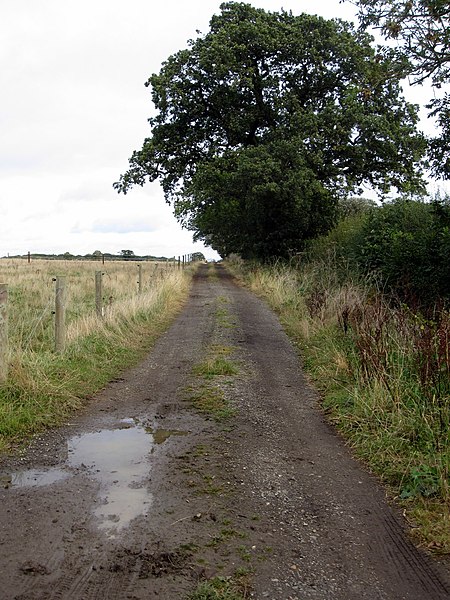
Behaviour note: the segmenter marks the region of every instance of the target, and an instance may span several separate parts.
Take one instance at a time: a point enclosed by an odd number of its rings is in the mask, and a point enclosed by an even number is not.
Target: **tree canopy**
[[[408,74],[412,84],[420,84],[428,79],[435,88],[440,88],[450,82],[450,3],[446,0],[356,0],[353,4],[357,5],[359,18],[362,28],[373,27],[379,30],[385,38],[396,41],[396,52],[402,66],[402,75]],[[437,118],[437,122],[441,129],[441,134],[430,141],[431,157],[435,174],[450,179],[450,95],[446,93],[432,98],[427,106],[430,110],[430,116]]]
[[[127,249],[122,249],[119,254],[123,259],[127,260],[131,259],[135,257],[135,255],[134,251]]]
[[[195,252],[191,254],[191,260],[194,261],[204,261],[206,260],[204,254],[200,252]]]
[[[392,186],[401,191],[413,191],[421,188],[420,163],[425,141],[416,131],[417,109],[405,101],[394,73],[395,67],[391,51],[373,49],[371,37],[347,23],[304,14],[296,16],[289,12],[267,12],[243,3],[228,2],[221,5],[221,12],[211,18],[209,32],[189,42],[188,47],[169,57],[162,66],[160,73],[152,75],[146,84],[151,87],[156,116],[149,119],[152,130],[141,149],[133,153],[128,170],[114,186],[125,194],[132,186],[159,179],[179,221],[224,256],[232,252],[255,257],[285,256],[302,249],[305,240],[327,231],[335,220],[337,199],[367,184],[385,194]]]

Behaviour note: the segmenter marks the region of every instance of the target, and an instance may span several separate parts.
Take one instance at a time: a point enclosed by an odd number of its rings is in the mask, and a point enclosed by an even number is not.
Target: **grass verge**
[[[189,289],[189,277],[178,272],[173,272],[147,291],[122,302],[113,308],[104,320],[89,315],[89,327],[84,323],[83,329],[86,333],[73,335],[65,353],[58,355],[49,350],[31,351],[16,351],[11,358],[8,380],[0,387],[0,451],[47,427],[63,423],[71,412],[78,408],[93,394],[126,368],[136,364],[150,348],[156,339],[169,325],[187,297]]]
[[[231,266],[232,270],[255,292],[266,299],[278,314],[288,334],[298,346],[304,365],[322,396],[324,408],[329,418],[347,439],[355,452],[381,479],[390,489],[392,495],[405,509],[416,543],[436,553],[450,554],[449,502],[450,442],[450,315],[444,310],[437,311],[433,317],[426,318],[404,306],[394,306],[363,282],[339,281],[333,263],[309,263],[300,269],[292,269],[282,265],[247,269],[245,264]]]

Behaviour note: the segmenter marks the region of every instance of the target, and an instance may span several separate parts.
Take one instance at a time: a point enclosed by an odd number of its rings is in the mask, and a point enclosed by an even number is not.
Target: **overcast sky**
[[[134,189],[126,196],[118,195],[111,186],[127,168],[129,157],[134,149],[139,149],[150,130],[146,121],[152,112],[150,92],[143,84],[169,55],[185,47],[188,39],[196,37],[196,29],[206,33],[211,15],[219,12],[220,0],[166,0],[159,2],[144,0],[16,0],[2,3],[0,28],[0,256],[31,252],[84,254],[98,250],[115,253],[128,248],[136,253],[171,256],[202,250],[209,257],[217,257],[213,251],[192,243],[192,234],[178,226],[157,183]],[[339,0],[257,0],[249,4],[269,10],[290,9],[296,14],[307,12],[353,20],[354,10],[351,4],[339,4]]]

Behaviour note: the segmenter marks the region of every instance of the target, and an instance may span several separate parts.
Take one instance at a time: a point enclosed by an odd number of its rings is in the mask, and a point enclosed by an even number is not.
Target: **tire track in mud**
[[[373,477],[363,470],[323,418],[314,392],[305,381],[295,352],[273,313],[257,298],[237,285],[222,267],[202,266],[196,275],[189,303],[143,363],[107,386],[71,426],[38,437],[23,458],[1,460],[0,473],[29,468],[64,468],[71,437],[124,427],[138,427],[154,437],[150,453],[143,459],[148,467],[144,478],[136,483],[145,487],[151,499],[150,507],[119,529],[103,530],[95,512],[100,504],[107,515],[111,501],[96,478],[95,465],[78,465],[67,479],[43,487],[0,490],[0,597],[4,600],[185,599],[198,582],[216,576],[230,576],[245,569],[252,574],[253,587],[246,598],[280,600],[440,600],[449,597],[447,573],[406,540],[400,515],[386,504],[384,493]],[[188,390],[195,384],[194,366],[207,357],[211,348],[227,348],[241,373],[214,381],[236,412],[234,417],[220,424],[191,409]],[[156,444],[157,430],[164,433]]]

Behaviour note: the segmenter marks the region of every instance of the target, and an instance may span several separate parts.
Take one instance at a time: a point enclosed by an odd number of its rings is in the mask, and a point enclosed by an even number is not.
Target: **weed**
[[[209,452],[209,449],[203,444],[199,444],[193,449],[192,453],[194,457],[207,456],[208,456]]]
[[[207,495],[218,495],[223,493],[224,489],[222,485],[216,483],[215,476],[211,475],[203,475],[204,486],[200,492]]]
[[[239,555],[244,562],[250,562],[251,560],[251,554],[250,549],[243,545],[238,547],[237,551]]]
[[[218,535],[214,536],[211,541],[207,544],[208,546],[215,547],[228,541],[234,538],[240,538],[242,539],[246,537],[246,534],[241,532],[230,526],[226,526],[221,529]]]
[[[249,597],[249,588],[248,583],[243,583],[243,576],[234,578],[228,577],[216,577],[206,582],[201,583],[193,593],[188,596],[188,600],[244,600]]]
[[[234,350],[235,349],[231,346],[226,346],[218,344],[212,344],[209,349],[210,353],[214,356],[224,357],[232,354]]]
[[[199,546],[197,544],[193,543],[184,543],[179,546],[180,551],[186,554],[193,554],[199,550]]]
[[[235,364],[222,356],[214,356],[207,359],[194,367],[193,371],[195,375],[201,376],[207,379],[212,379],[217,376],[234,375],[238,374],[239,370]]]
[[[439,492],[439,477],[436,467],[431,467],[427,465],[421,465],[418,467],[414,467],[410,469],[408,474],[403,483],[403,490],[401,491],[400,498],[404,499],[419,496],[427,498],[434,496]]]
[[[223,421],[233,416],[234,410],[226,399],[221,389],[215,385],[209,384],[205,384],[193,389],[192,387],[189,393],[188,398],[194,407],[202,413],[213,418],[219,422]]]

